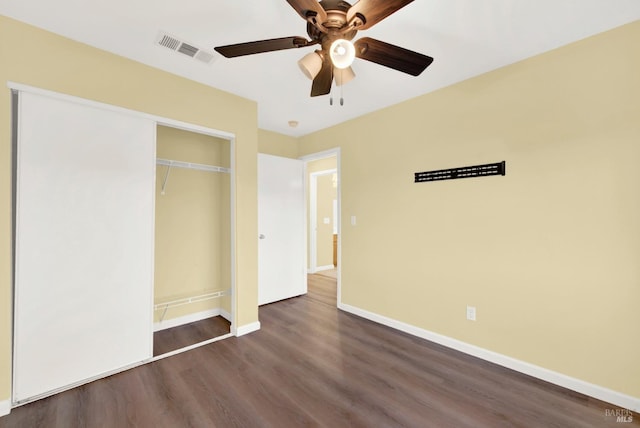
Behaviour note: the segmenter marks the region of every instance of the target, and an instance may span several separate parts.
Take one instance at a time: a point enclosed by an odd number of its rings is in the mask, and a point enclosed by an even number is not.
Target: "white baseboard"
[[[216,309],[212,309],[191,314],[175,318],[173,318],[154,323],[154,332],[160,331],[166,329],[171,328],[190,323],[217,316],[222,316],[229,321],[230,315],[228,319],[227,316],[223,315],[223,311],[219,308],[214,308]],[[225,310],[225,314],[228,315],[228,314]]]
[[[442,335],[349,305],[340,302],[337,307],[344,311],[395,329],[439,344],[482,359],[554,384],[636,412],[640,412],[640,398],[627,395],[556,372],[501,354]]]
[[[238,337],[257,331],[260,329],[260,323],[261,322],[257,321],[256,322],[240,326],[236,329],[235,334]]]
[[[4,416],[9,414],[11,409],[11,401],[9,400],[3,400],[5,401],[0,401],[0,417]]]
[[[306,269],[306,273],[309,274],[314,274],[318,272],[329,270],[336,269],[337,267],[333,265],[326,265],[324,266],[318,266],[314,269],[316,270],[309,269],[311,268]]]
[[[233,323],[232,317],[231,313],[230,313],[223,309],[220,309],[220,316],[222,317],[231,323]]]

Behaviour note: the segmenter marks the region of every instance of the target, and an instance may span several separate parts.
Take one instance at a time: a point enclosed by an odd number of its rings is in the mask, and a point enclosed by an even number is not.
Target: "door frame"
[[[322,176],[328,175],[337,174],[337,168],[319,171],[308,174],[310,178],[309,187],[308,203],[309,211],[309,225],[310,230],[309,237],[309,273],[313,274],[321,270],[317,264],[317,225],[318,221],[317,214],[317,179]],[[337,217],[333,220],[337,222]]]
[[[342,238],[341,191],[341,147],[336,147],[330,149],[302,156],[297,159],[305,161],[305,194],[309,199],[309,174],[307,170],[307,166],[309,162],[332,157],[336,157],[337,189],[337,229],[338,233],[337,252],[337,307],[342,306],[341,293],[341,282],[342,262],[341,253]],[[308,238],[308,229],[309,225],[305,220],[305,242]],[[309,218],[309,213],[305,213],[305,217]],[[304,245],[309,245],[306,241]]]

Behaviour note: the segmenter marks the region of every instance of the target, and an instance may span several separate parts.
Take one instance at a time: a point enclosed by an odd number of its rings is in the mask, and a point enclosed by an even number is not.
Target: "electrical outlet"
[[[476,321],[476,307],[472,306],[467,306],[466,311],[466,316],[467,320]]]

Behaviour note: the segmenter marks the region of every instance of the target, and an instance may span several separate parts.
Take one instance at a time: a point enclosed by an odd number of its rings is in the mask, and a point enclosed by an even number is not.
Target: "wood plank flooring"
[[[163,330],[154,333],[153,344],[153,357],[157,356],[220,336],[230,333],[230,323],[224,318],[220,316],[216,316],[202,320]]]
[[[339,311],[335,307],[335,279],[311,274],[307,295],[260,307],[261,330],[239,338],[230,338],[136,368],[12,410],[10,415],[0,418],[0,428],[19,427],[153,427],[275,427],[279,428],[298,427],[492,427],[605,427],[640,426],[640,417],[634,413],[632,423],[621,424],[605,410],[615,410],[616,406],[601,402]]]

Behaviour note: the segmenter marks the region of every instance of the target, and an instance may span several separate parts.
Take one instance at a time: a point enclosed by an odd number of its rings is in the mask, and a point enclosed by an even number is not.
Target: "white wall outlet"
[[[328,217],[324,217],[323,219],[323,223],[327,225],[330,224],[330,218]]]
[[[476,321],[476,307],[472,306],[467,306],[466,311],[466,316],[467,320]]]

